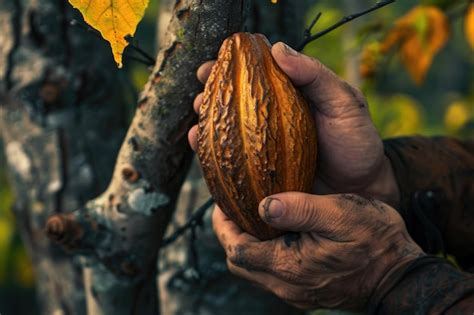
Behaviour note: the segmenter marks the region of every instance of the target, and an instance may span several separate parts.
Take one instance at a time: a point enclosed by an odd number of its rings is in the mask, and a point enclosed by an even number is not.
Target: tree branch
[[[172,235],[164,239],[162,243],[161,248],[163,248],[169,245],[175,241],[181,236],[189,229],[194,229],[203,223],[203,218],[207,210],[211,207],[214,201],[211,197],[201,206],[196,210],[193,213],[186,223],[182,226],[178,227]]]
[[[318,14],[316,18],[311,24],[309,31],[305,31],[305,38],[302,43],[297,46],[297,50],[299,51],[303,50],[306,45],[311,42],[325,35],[330,32],[351,21],[362,16],[379,9],[387,5],[395,2],[397,0],[384,0],[378,2],[370,8],[363,11],[346,16],[336,23],[325,29],[311,36],[311,30],[314,25],[320,17],[321,13]]]
[[[196,70],[204,61],[215,58],[220,45],[225,38],[240,28],[244,7],[243,0],[182,0],[176,2],[168,31],[167,41],[162,44],[152,73],[139,99],[136,112],[118,156],[114,174],[107,190],[99,197],[91,201],[83,208],[70,215],[59,214],[50,218],[46,225],[47,234],[70,250],[87,256],[87,277],[93,301],[88,301],[89,308],[99,313],[110,314],[152,314],[157,312],[156,287],[156,258],[163,235],[173,212],[178,193],[192,158],[192,153],[187,142],[187,132],[197,118],[192,109],[192,100],[202,87],[195,77]]]

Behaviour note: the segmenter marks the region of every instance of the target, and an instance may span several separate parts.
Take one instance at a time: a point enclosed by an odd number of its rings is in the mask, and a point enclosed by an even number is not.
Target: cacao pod
[[[236,33],[224,41],[205,87],[203,101],[199,111],[198,140],[198,155],[207,185],[216,203],[224,213],[245,231],[263,240],[271,239],[284,233],[271,227],[262,221],[258,214],[258,206],[260,201],[267,196],[280,192],[289,191],[311,192],[315,174],[316,162],[316,128],[307,102],[290,80],[273,59],[268,41],[262,34]]]

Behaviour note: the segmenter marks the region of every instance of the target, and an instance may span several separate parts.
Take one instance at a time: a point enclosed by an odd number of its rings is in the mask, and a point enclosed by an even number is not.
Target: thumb
[[[366,107],[366,102],[362,93],[356,88],[350,85],[316,59],[309,57],[294,50],[283,42],[279,42],[272,46],[272,55],[279,66],[289,77],[292,81],[309,99],[322,113],[334,116],[339,116],[342,108],[345,111],[353,109]]]
[[[310,232],[333,233],[340,229],[345,218],[343,211],[337,204],[331,196],[322,196],[296,192],[284,192],[267,197],[260,202],[259,209],[259,214],[263,221],[276,228],[281,230],[297,232]]]

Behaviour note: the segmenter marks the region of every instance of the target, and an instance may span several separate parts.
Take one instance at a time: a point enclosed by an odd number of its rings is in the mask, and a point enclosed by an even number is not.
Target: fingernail
[[[298,54],[298,52],[294,50],[294,49],[287,45],[288,44],[283,43],[284,53],[291,56],[297,56]]]
[[[276,219],[282,216],[285,210],[285,205],[279,200],[278,199],[269,197],[265,201],[263,205],[264,215],[266,221],[270,221],[274,219]]]

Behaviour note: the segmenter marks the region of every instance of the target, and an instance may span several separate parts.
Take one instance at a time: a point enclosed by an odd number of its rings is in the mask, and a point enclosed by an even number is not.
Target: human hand
[[[383,283],[387,276],[424,254],[415,242],[410,238],[402,219],[396,211],[385,203],[372,199],[366,199],[357,195],[347,194],[322,196],[293,192],[287,192],[274,195],[266,198],[260,203],[259,214],[264,221],[278,229],[299,232],[299,234],[289,234],[273,240],[263,242],[244,232],[217,207],[213,214],[213,227],[218,238],[226,252],[228,267],[231,272],[263,287],[294,306],[305,309],[330,308],[361,310],[365,308],[370,297]]]
[[[272,54],[277,63],[299,89],[305,94],[311,105],[318,133],[318,167],[314,192],[321,194],[333,193],[352,192],[379,199],[396,206],[399,199],[398,189],[390,162],[384,154],[382,141],[371,120],[365,99],[361,92],[344,81],[318,61],[297,52],[282,43],[277,43],[272,48]],[[202,65],[198,71],[198,77],[201,82],[205,83],[215,62],[211,61]],[[197,146],[197,125],[189,131],[189,141],[194,150]],[[197,113],[203,99],[202,93],[195,98],[194,108]]]

